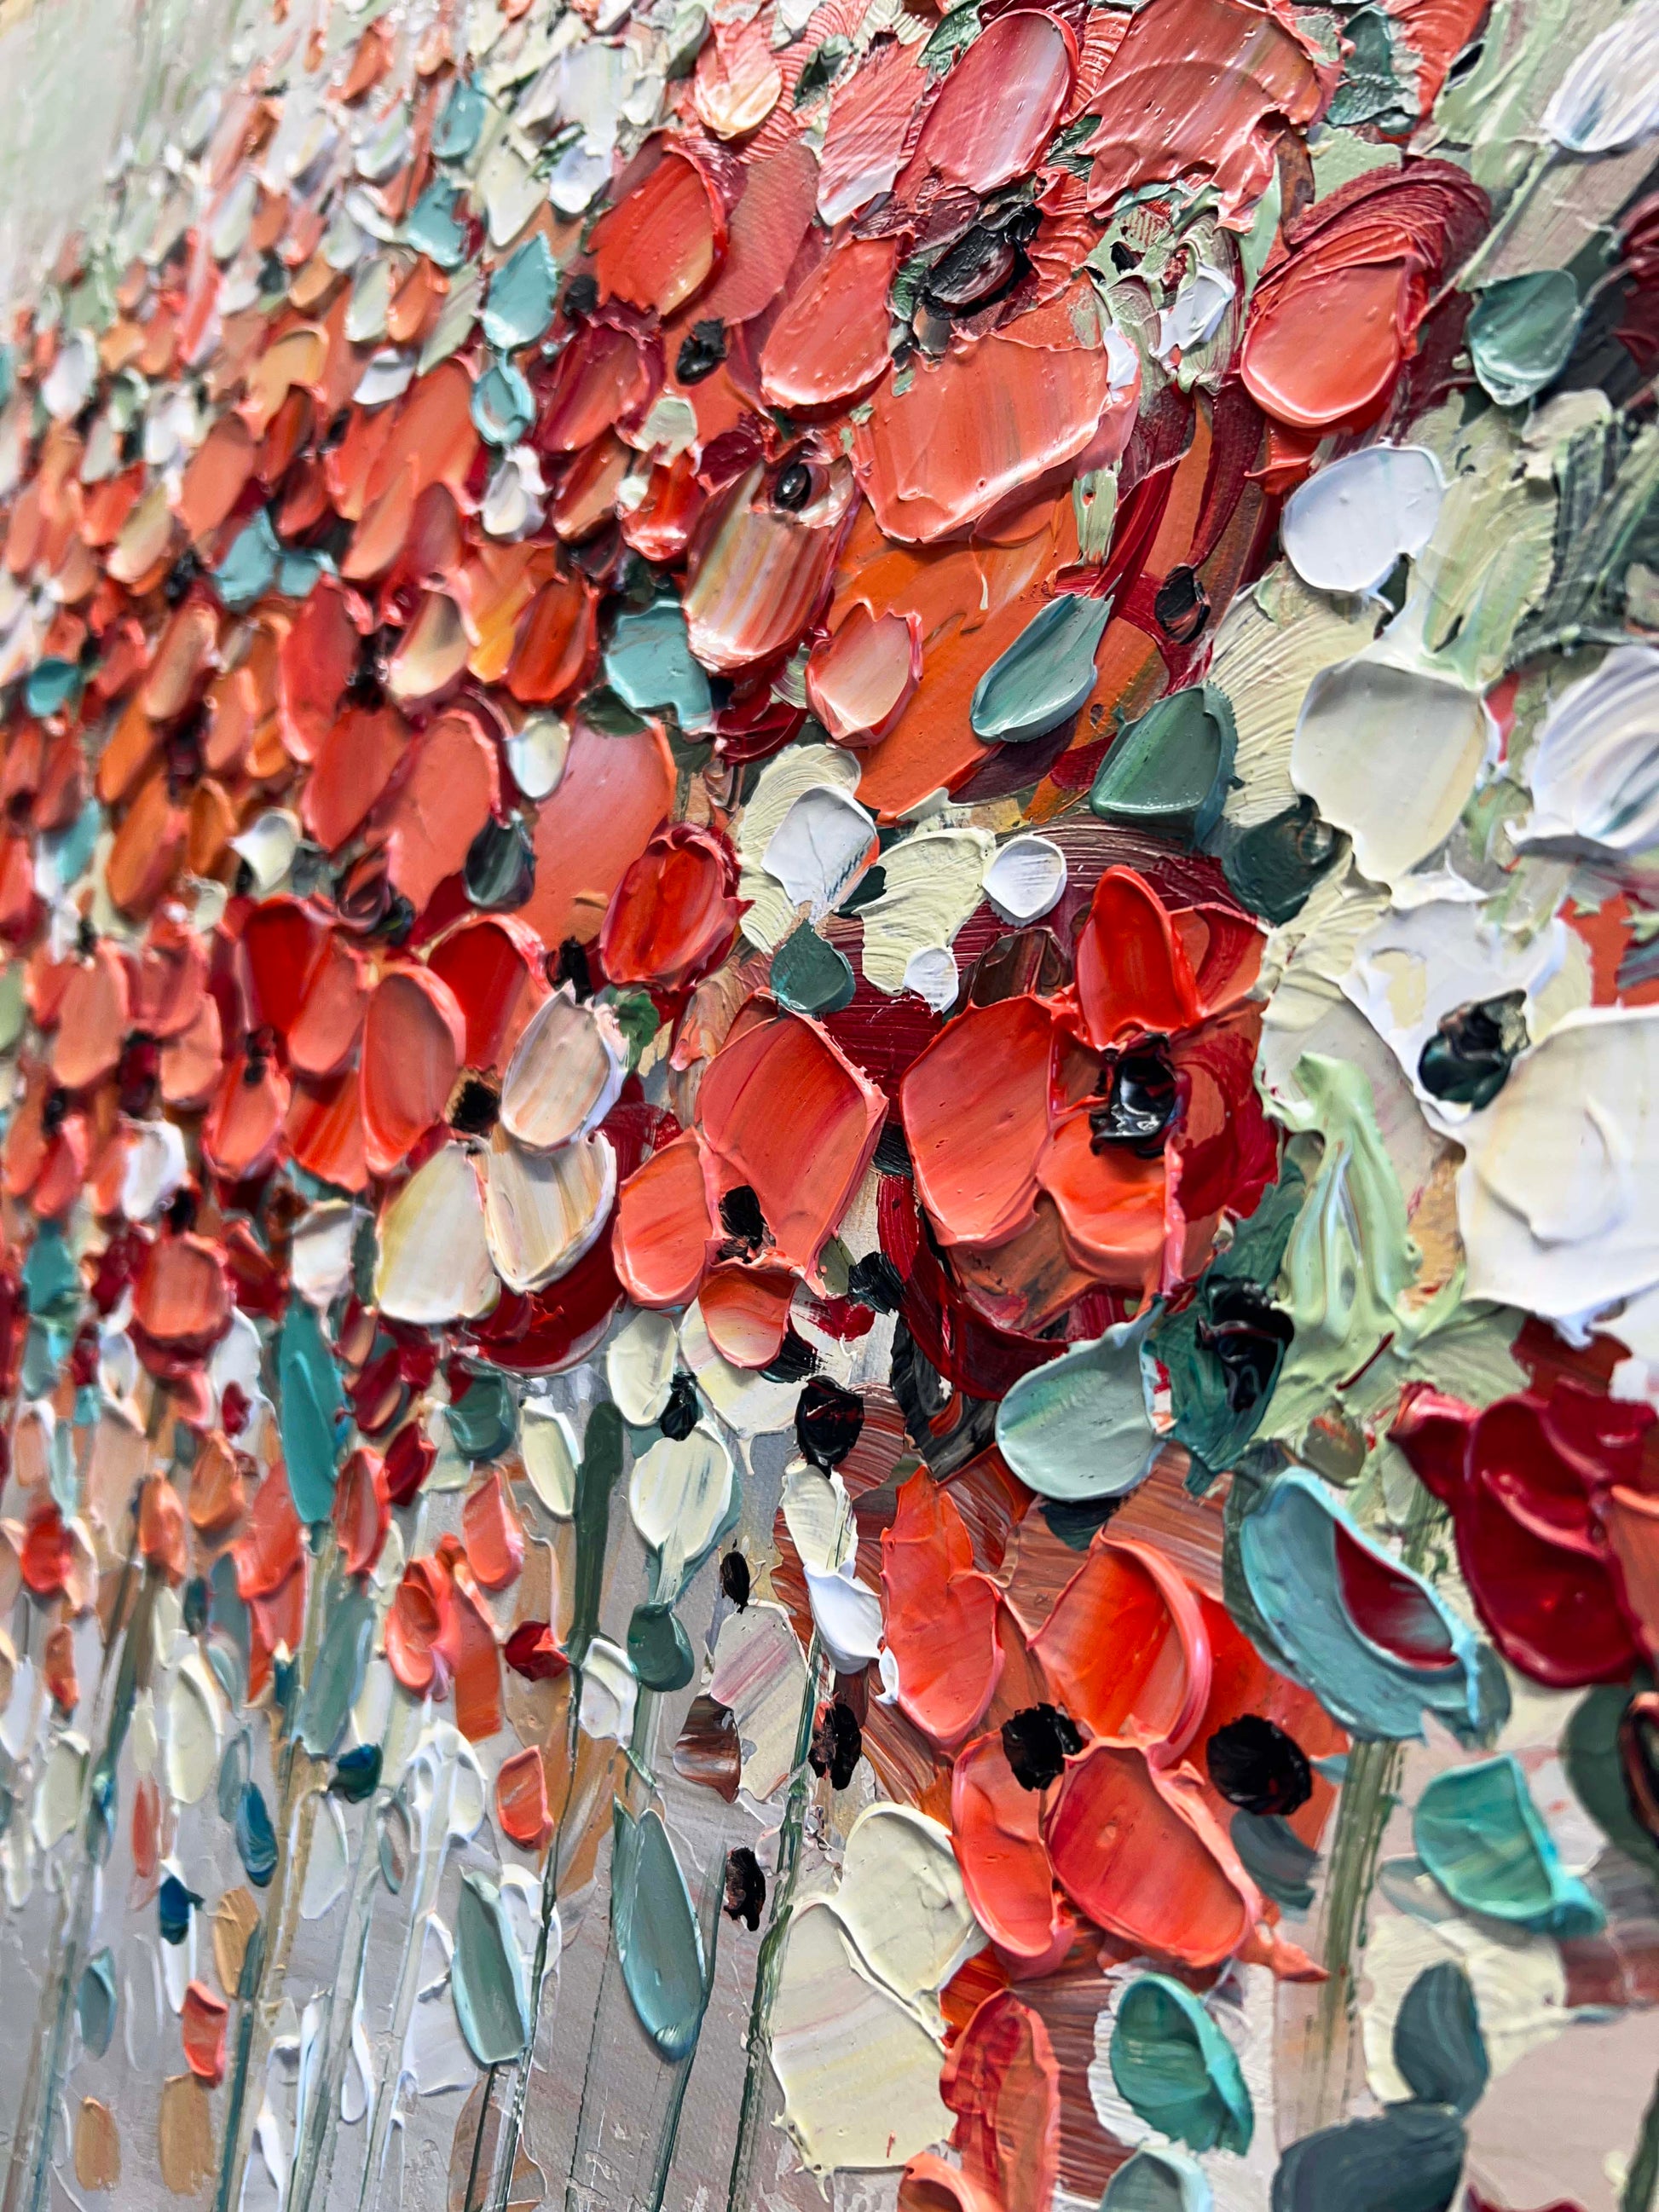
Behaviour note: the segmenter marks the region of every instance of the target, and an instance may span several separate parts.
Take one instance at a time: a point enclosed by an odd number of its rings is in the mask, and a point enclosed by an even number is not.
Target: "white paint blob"
[[[1034,834],[1015,836],[999,848],[985,872],[982,888],[1000,918],[1018,927],[1034,922],[1051,910],[1064,892],[1067,878],[1066,861],[1060,848],[1048,839]]]
[[[1424,447],[1378,446],[1342,457],[1320,470],[1291,494],[1280,524],[1285,550],[1299,576],[1315,588],[1351,594],[1374,590],[1385,580],[1401,555],[1415,557],[1431,541],[1446,489],[1439,464],[1433,454]]]

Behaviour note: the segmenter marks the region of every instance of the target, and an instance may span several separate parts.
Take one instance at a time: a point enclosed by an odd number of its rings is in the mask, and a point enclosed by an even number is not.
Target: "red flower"
[[[817,1024],[757,998],[743,1011],[704,1074],[698,1096],[698,1125],[656,1152],[621,1188],[614,1221],[612,1250],[617,1276],[635,1303],[659,1309],[698,1300],[713,1343],[735,1365],[761,1367],[778,1352],[796,1281],[814,1273],[822,1248],[846,1210],[871,1158],[886,1107],[881,1092],[847,1060]]]
[[[627,871],[611,896],[600,933],[599,948],[605,975],[612,983],[641,985],[668,992],[683,990],[717,967],[732,947],[742,908],[735,893],[738,870],[730,844],[716,831],[681,822],[657,830]]]
[[[1003,1329],[1037,1331],[1094,1285],[1141,1296],[1189,1280],[1204,1265],[1222,1214],[1248,1215],[1276,1170],[1276,1144],[1254,1088],[1256,1015],[1239,1004],[1255,974],[1261,941],[1253,923],[1224,907],[1168,909],[1151,884],[1126,867],[1103,875],[1077,943],[1075,984],[1050,999],[1027,993],[964,1011],[926,1048],[906,1075],[899,1094],[921,1200],[975,1304]]]
[[[1237,362],[1245,388],[1266,413],[1309,441],[1331,428],[1358,429],[1376,422],[1400,401],[1413,357],[1426,351],[1443,277],[1460,264],[1486,227],[1489,212],[1486,196],[1462,170],[1448,161],[1414,160],[1393,171],[1366,173],[1317,202],[1288,226],[1290,252],[1267,273],[1254,296]]]
[[[1656,1416],[1647,1405],[1604,1397],[1569,1379],[1559,1378],[1548,1388],[1498,1400],[1480,1413],[1425,1384],[1409,1385],[1391,1433],[1419,1477],[1453,1513],[1462,1571],[1480,1614],[1504,1656],[1529,1677],[1559,1690],[1624,1679],[1659,1640],[1659,1497],[1643,1474],[1644,1444]]]

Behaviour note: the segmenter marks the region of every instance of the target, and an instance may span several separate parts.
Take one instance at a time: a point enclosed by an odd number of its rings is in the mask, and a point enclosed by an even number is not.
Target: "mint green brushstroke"
[[[300,1520],[313,1525],[331,1517],[339,1454],[339,1425],[346,1407],[339,1375],[314,1310],[298,1295],[292,1297],[277,1340],[276,1364],[281,1434],[289,1487]]]
[[[1413,1814],[1413,1832],[1418,1856],[1446,1892],[1462,1908],[1541,1934],[1571,1937],[1596,1933],[1605,1923],[1605,1912],[1582,1881],[1564,1869],[1553,1838],[1530,1795],[1524,1773],[1513,1755],[1507,1754],[1436,1775],[1425,1788]]]
[[[685,1881],[660,1816],[653,1808],[635,1820],[618,1801],[614,1808],[612,1880],[612,1923],[623,1981],[637,2019],[659,2056],[672,2062],[687,2057],[696,2044],[702,2017],[705,1993],[704,1949]]]
[[[1522,405],[1547,388],[1565,366],[1577,337],[1582,313],[1577,287],[1569,270],[1549,269],[1501,279],[1480,290],[1468,323],[1466,338],[1476,376],[1489,396],[1501,406]]]
[[[480,2067],[496,2067],[516,2060],[526,2048],[530,2033],[530,2013],[525,1964],[497,1886],[474,1871],[464,1872],[457,1911],[451,1983],[456,2014],[470,2051]]]

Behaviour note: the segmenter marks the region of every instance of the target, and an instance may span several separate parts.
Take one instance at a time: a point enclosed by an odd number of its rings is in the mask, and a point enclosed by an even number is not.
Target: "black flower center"
[[[1245,1714],[1216,1731],[1208,1740],[1205,1753],[1210,1779],[1219,1794],[1230,1802],[1253,1814],[1287,1816],[1306,1802],[1312,1794],[1312,1773],[1308,1758],[1296,1741],[1271,1720],[1255,1714]]]
[[[1042,1703],[1015,1713],[1001,1725],[1001,1737],[1004,1751],[1016,1781],[1026,1790],[1035,1791],[1048,1788],[1063,1772],[1066,1758],[1082,1750],[1084,1738],[1071,1717],[1052,1704]]]
[[[1179,1103],[1176,1079],[1162,1040],[1150,1039],[1125,1051],[1109,1065],[1105,1103],[1090,1111],[1092,1150],[1097,1152],[1112,1145],[1127,1145],[1140,1158],[1152,1158],[1161,1152]]]

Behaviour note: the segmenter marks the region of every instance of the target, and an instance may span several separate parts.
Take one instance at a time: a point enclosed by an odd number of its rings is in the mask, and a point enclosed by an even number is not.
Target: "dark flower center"
[[[1222,1368],[1227,1404],[1233,1413],[1246,1414],[1265,1401],[1294,1333],[1291,1319],[1274,1305],[1263,1289],[1249,1280],[1220,1279],[1206,1289],[1208,1319],[1200,1316],[1194,1327],[1198,1348],[1212,1355]]]
[[[1083,1749],[1083,1737],[1073,1718],[1052,1704],[1042,1703],[1015,1713],[1001,1725],[1001,1737],[1004,1751],[1016,1781],[1028,1791],[1048,1789],[1063,1772],[1066,1758]]]
[[[1211,1783],[1226,1801],[1253,1814],[1287,1816],[1306,1802],[1312,1794],[1312,1773],[1308,1758],[1296,1741],[1271,1720],[1255,1714],[1245,1714],[1213,1733],[1205,1748]]]
[[[849,1705],[840,1698],[818,1709],[807,1758],[813,1772],[821,1778],[827,1774],[834,1789],[848,1788],[862,1753],[862,1736],[859,1721]]]
[[[1104,1103],[1091,1110],[1091,1150],[1098,1152],[1111,1145],[1127,1145],[1140,1158],[1152,1158],[1161,1152],[1179,1103],[1176,1079],[1162,1039],[1150,1039],[1123,1052],[1105,1070],[1108,1085]]]
[[[1515,992],[1488,1000],[1471,1003],[1446,1013],[1422,1050],[1418,1072],[1422,1086],[1437,1098],[1479,1109],[1490,1103],[1504,1085],[1514,1060],[1529,1042],[1524,1015],[1524,994]]]

